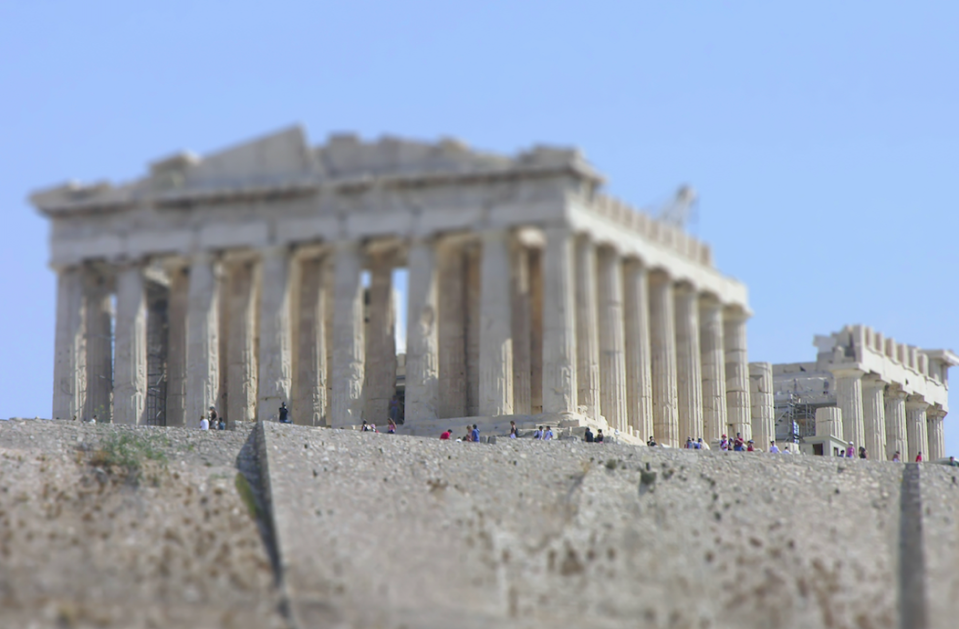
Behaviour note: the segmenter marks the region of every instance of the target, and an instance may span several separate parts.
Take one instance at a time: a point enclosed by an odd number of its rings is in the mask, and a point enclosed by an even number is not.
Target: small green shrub
[[[94,452],[89,461],[91,465],[103,468],[108,471],[116,472],[138,481],[145,465],[149,462],[154,462],[165,467],[167,461],[167,457],[161,446],[164,441],[157,435],[138,435],[126,432],[114,432],[103,435],[99,449]]]

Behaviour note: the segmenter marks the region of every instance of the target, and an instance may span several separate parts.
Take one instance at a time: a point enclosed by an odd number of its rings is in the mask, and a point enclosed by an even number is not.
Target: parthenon
[[[204,157],[183,153],[152,163],[146,176],[126,184],[64,185],[33,194],[32,202],[50,221],[51,265],[58,274],[53,417],[98,416],[120,423],[192,424],[213,405],[231,421],[274,418],[281,401],[290,405],[295,423],[340,427],[357,425],[364,419],[385,422],[396,381],[395,319],[391,303],[393,270],[405,267],[408,278],[405,426],[429,425],[441,419],[530,417],[570,425],[594,422],[630,438],[677,446],[688,437],[716,440],[727,431],[766,442],[774,436],[769,365],[753,365],[754,381],[765,383],[752,399],[745,324],[750,314],[745,285],[716,271],[708,245],[601,192],[603,178],[576,150],[538,146],[512,157],[480,153],[448,138],[432,144],[389,138],[367,143],[352,135],[332,135],[324,145],[312,148],[298,126]],[[364,321],[364,273],[368,274],[369,321]]]

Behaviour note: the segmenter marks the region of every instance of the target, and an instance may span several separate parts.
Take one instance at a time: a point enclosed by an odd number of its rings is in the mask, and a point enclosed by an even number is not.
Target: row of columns
[[[833,371],[836,383],[837,405],[841,410],[843,439],[854,443],[858,447],[863,444],[872,457],[882,456],[889,460],[897,450],[904,460],[913,461],[920,452],[925,460],[935,460],[945,456],[943,421],[946,414],[939,406],[930,404],[920,396],[906,394],[900,385],[887,383],[874,374],[869,374],[857,369],[837,369]]]

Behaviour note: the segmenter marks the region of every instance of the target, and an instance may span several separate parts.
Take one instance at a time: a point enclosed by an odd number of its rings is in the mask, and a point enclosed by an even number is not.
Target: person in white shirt
[[[778,447],[775,442],[776,441],[771,441],[770,444],[769,452],[772,453],[780,453],[780,451]]]
[[[554,436],[550,426],[547,426],[545,431],[543,434],[543,440],[551,440]]]
[[[785,446],[783,452],[783,454],[791,454],[789,447],[790,446]]]
[[[201,416],[200,423],[200,430],[209,430],[209,421],[205,416]]]

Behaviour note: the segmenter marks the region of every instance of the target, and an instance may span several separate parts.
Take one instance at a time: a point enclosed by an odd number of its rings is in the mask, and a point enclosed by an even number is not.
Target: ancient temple
[[[210,155],[178,154],[151,164],[147,176],[125,184],[65,185],[35,193],[31,201],[50,221],[51,265],[58,274],[53,417],[98,415],[121,423],[193,424],[212,405],[231,420],[272,419],[285,401],[297,423],[343,427],[369,420],[384,423],[396,391],[395,313],[391,305],[393,270],[405,267],[408,277],[405,427],[432,426],[439,420],[482,421],[512,416],[557,422],[595,422],[627,436],[678,445],[688,437],[716,440],[724,431],[754,436],[761,444],[773,436],[771,371],[761,365],[754,375],[764,397],[751,400],[745,324],[750,312],[745,286],[715,270],[709,246],[602,193],[603,179],[576,150],[536,147],[511,157],[477,152],[454,140],[424,143],[388,138],[366,143],[351,135],[334,135],[323,146],[310,146],[300,128],[292,128]]]

